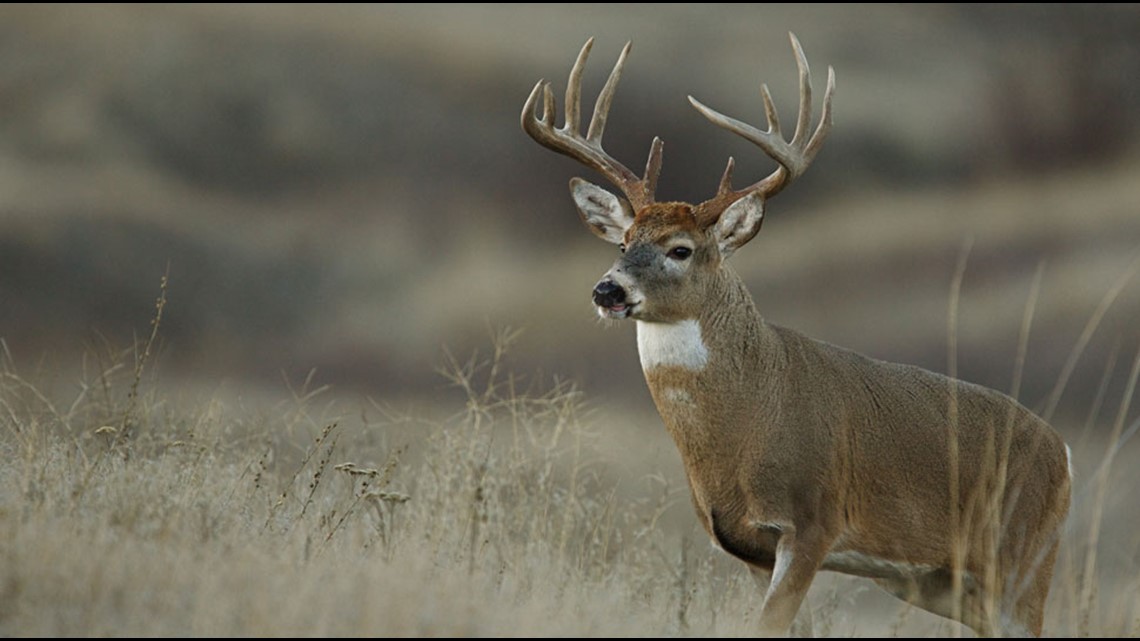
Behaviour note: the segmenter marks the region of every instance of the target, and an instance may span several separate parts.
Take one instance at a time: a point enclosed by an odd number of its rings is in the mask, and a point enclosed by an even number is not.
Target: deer
[[[1056,429],[1004,393],[913,366],[880,361],[765,321],[728,258],[759,233],[768,201],[807,171],[831,130],[835,72],[830,67],[820,120],[813,130],[811,70],[798,39],[789,33],[799,73],[799,106],[792,140],[786,140],[767,84],[761,86],[767,131],[721,114],[689,96],[690,105],[713,124],[753,143],[778,165],[771,174],[739,190],[733,187],[734,160],[730,158],[714,196],[699,204],[655,200],[664,147],[660,137],[652,141],[644,173],[640,176],[603,150],[602,140],[615,91],[632,44],[627,42],[599,95],[585,137],[581,132],[581,79],[594,39],[587,40],[571,69],[565,95],[564,125],[556,128],[557,109],[549,81],[539,80],[523,105],[521,128],[540,145],[572,158],[606,178],[624,197],[576,177],[569,182],[572,199],[587,230],[620,248],[619,257],[592,290],[592,301],[600,318],[635,322],[639,358],[654,405],[679,451],[697,518],[716,546],[745,563],[764,593],[758,623],[764,635],[787,635],[817,572],[827,570],[868,578],[902,600],[970,627],[980,635],[1040,635],[1062,526],[1069,508],[1072,478],[1069,449]]]

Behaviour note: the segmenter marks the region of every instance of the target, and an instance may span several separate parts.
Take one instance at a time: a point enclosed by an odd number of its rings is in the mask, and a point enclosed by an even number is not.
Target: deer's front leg
[[[814,638],[814,625],[813,616],[810,608],[801,603],[789,633],[792,638]],[[749,569],[755,583],[759,589],[762,596],[766,597],[771,583],[772,571],[758,566],[749,565]]]
[[[776,547],[775,562],[761,611],[760,622],[761,632],[767,636],[783,636],[788,633],[812,582],[826,554],[829,544],[821,533],[808,531],[798,533],[794,527],[784,526]],[[761,581],[764,577],[755,577]]]

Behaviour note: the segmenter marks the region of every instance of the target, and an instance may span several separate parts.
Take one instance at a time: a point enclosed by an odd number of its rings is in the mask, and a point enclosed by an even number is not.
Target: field
[[[564,185],[580,168],[541,149],[518,130],[518,109],[538,77],[561,83],[585,37],[598,36],[585,91],[596,91],[622,42],[635,41],[606,137],[608,150],[631,163],[641,159],[653,134],[667,139],[661,191],[666,198],[703,199],[732,153],[740,176],[769,171],[758,153],[692,115],[686,93],[746,119],[763,117],[757,87],[767,80],[784,114],[792,107],[794,68],[785,33],[795,29],[817,74],[830,63],[838,74],[835,131],[811,172],[774,202],[762,234],[732,259],[768,319],[879,358],[912,363],[1010,392],[1051,421],[1073,447],[1077,480],[1044,628],[1053,636],[1140,636],[1140,419],[1136,402],[1140,298],[1140,13],[1135,7],[673,7],[647,14],[634,7],[372,6],[283,8],[176,6],[10,7],[0,12],[0,448],[0,636],[747,636],[755,629],[760,597],[742,564],[713,549],[693,514],[679,458],[646,393],[630,327],[598,324],[586,297],[615,254],[580,228]],[[896,601],[867,581],[823,573],[808,598],[817,636],[970,636],[970,631]],[[956,265],[965,260],[959,296],[952,296]]]
[[[342,408],[325,402],[323,390],[297,386],[288,402],[251,413],[206,400],[185,409],[152,389],[145,342],[129,353],[90,359],[78,390],[53,399],[5,358],[0,376],[3,469],[0,480],[3,572],[0,632],[21,636],[270,635],[475,636],[746,635],[754,622],[759,596],[742,566],[713,549],[687,517],[685,489],[672,474],[629,474],[610,447],[606,431],[619,428],[594,409],[571,384],[526,381],[505,368],[505,350],[513,335],[503,332],[484,360],[450,361],[444,373],[468,398],[464,410],[440,420],[409,416],[380,405]],[[1134,505],[1136,448],[1124,442],[1140,428],[1136,419],[1119,438],[1128,406],[1123,400],[1110,442],[1087,438],[1077,443],[1078,481],[1046,624],[1052,636],[1134,636],[1140,632],[1140,587]],[[817,581],[809,598],[817,636],[948,635],[957,627],[891,599],[857,578],[827,577]]]

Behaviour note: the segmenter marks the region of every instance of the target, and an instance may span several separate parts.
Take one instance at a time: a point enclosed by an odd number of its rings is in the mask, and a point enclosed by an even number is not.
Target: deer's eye
[[[676,260],[686,260],[692,255],[692,249],[686,246],[678,246],[668,250],[667,256]]]
[[[619,248],[620,252],[624,254],[626,251],[626,245],[623,243],[619,243]]]

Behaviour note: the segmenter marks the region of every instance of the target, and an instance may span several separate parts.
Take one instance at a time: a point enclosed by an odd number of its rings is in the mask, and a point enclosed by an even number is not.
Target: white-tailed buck
[[[571,70],[565,100],[565,126],[555,128],[556,105],[549,83],[540,80],[523,106],[522,127],[534,140],[599,172],[623,192],[625,199],[577,178],[569,183],[582,220],[594,234],[620,247],[622,254],[593,290],[593,300],[602,318],[636,320],[639,360],[657,409],[681,453],[699,520],[718,546],[746,563],[765,589],[760,626],[769,634],[786,634],[817,571],[825,569],[871,578],[888,591],[927,610],[962,622],[980,633],[1039,634],[1058,544],[1058,533],[1068,511],[1071,485],[1066,444],[1047,423],[1004,394],[915,367],[876,360],[765,322],[727,258],[759,232],[767,201],[807,170],[830,130],[835,77],[830,69],[820,122],[813,132],[809,67],[797,39],[791,38],[799,70],[800,105],[792,140],[785,140],[767,87],[761,89],[768,125],[766,132],[712,110],[690,97],[691,104],[711,122],[754,143],[780,166],[770,175],[740,190],[733,187],[731,158],[715,195],[701,204],[654,201],[662,154],[660,138],[653,141],[644,175],[639,176],[601,149],[609,107],[630,46],[626,45],[598,99],[585,137],[580,132],[580,83],[592,40],[586,43]]]

